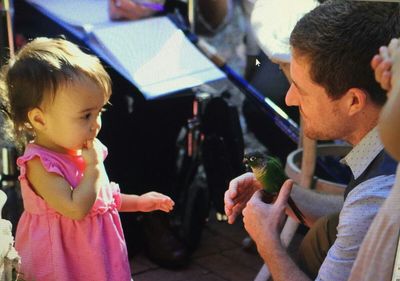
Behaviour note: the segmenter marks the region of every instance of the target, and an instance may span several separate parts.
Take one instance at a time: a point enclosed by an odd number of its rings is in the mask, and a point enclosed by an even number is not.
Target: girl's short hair
[[[15,140],[21,144],[26,144],[30,137],[25,133],[29,132],[28,112],[32,109],[41,105],[45,102],[53,102],[59,88],[73,83],[80,79],[88,79],[96,84],[102,91],[107,101],[111,94],[111,81],[108,74],[97,57],[85,53],[76,45],[62,38],[53,39],[47,38],[37,38],[27,44],[3,67],[1,79],[2,84],[2,99],[5,104],[4,108],[8,113],[10,119],[11,119]]]

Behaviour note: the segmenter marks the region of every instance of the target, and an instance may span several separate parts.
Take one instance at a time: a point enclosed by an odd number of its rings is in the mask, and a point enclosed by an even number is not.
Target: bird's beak
[[[251,168],[249,164],[249,159],[245,157],[243,160],[243,164],[244,164],[246,172],[247,171],[251,171]]]

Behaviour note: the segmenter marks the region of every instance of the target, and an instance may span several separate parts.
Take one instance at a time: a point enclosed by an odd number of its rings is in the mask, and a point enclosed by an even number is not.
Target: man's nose
[[[293,83],[292,83],[286,94],[285,98],[285,102],[287,106],[299,106],[298,92]]]

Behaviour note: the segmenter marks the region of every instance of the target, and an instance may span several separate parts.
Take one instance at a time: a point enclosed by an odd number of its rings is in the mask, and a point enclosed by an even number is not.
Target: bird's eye
[[[257,157],[253,156],[251,158],[250,156],[250,161],[253,162],[257,159],[255,158]]]

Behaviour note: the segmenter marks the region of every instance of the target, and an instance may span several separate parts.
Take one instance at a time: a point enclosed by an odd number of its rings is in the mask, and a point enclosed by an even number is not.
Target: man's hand
[[[274,204],[267,204],[262,201],[262,192],[260,191],[256,192],[249,201],[243,211],[243,218],[244,226],[246,230],[255,242],[257,245],[259,252],[263,252],[268,251],[269,245],[276,243],[280,243],[280,234],[286,217],[285,213],[288,205],[287,201],[289,197],[293,184],[293,180],[287,180],[283,185]]]
[[[145,7],[139,4],[138,4],[131,0],[108,0],[108,7],[110,19],[115,20],[135,20],[151,16],[156,12],[151,9]]]
[[[258,190],[262,189],[261,185],[256,179],[253,173],[245,173],[231,181],[228,189],[225,193],[224,199],[225,207],[225,212],[228,218],[228,223],[233,224],[236,218],[242,211],[254,193]]]

